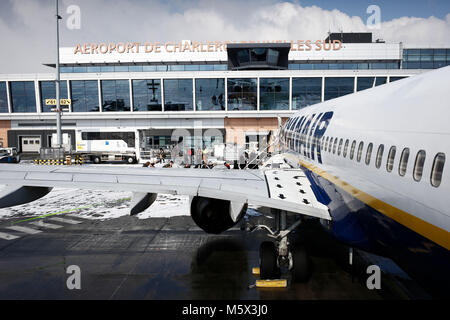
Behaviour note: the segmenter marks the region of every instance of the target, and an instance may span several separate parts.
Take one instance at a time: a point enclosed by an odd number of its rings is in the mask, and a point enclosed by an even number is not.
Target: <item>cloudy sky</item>
[[[324,39],[329,31],[342,31],[347,32],[372,31],[375,39],[381,38],[389,42],[400,42],[423,45],[445,45],[450,47],[450,0],[413,0],[405,1],[380,0],[320,0],[316,1],[236,0],[174,0],[60,0],[61,30],[60,36],[61,46],[73,46],[78,43],[108,41],[164,42],[188,39],[200,41],[215,40],[279,40]],[[0,73],[19,73],[52,72],[50,68],[41,65],[45,62],[55,62],[55,0],[0,0],[0,37],[2,43],[0,53]],[[381,24],[378,29],[368,30],[367,21],[373,24],[373,11],[366,13],[369,5],[377,5],[380,9]],[[73,15],[66,11],[73,4],[80,8],[80,29],[69,29],[66,22],[73,22]]]

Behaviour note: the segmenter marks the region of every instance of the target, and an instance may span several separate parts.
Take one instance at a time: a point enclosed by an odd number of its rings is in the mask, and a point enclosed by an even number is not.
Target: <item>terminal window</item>
[[[289,78],[260,78],[260,110],[289,110]]]
[[[354,77],[325,77],[325,90],[324,97],[325,101],[339,97],[344,95],[349,94],[354,92]]]
[[[227,86],[228,92],[228,111],[239,110],[257,110],[257,78],[229,78]]]
[[[54,81],[41,81],[40,83],[41,109],[42,112],[51,112],[51,108],[52,110],[56,106],[46,105],[45,100],[48,99],[56,99],[56,85]],[[60,81],[60,99],[67,99],[68,97],[67,85],[67,81]]]
[[[315,104],[321,102],[322,90],[322,77],[303,77],[301,78],[292,78],[292,109],[297,110],[305,107],[309,105]]]
[[[385,84],[387,81],[387,77],[358,77],[357,80],[357,91],[359,91],[371,88],[380,85]]]
[[[196,110],[201,111],[225,110],[225,79],[221,78],[212,78],[208,79],[195,79],[196,105]]]
[[[95,80],[76,80],[70,81],[70,85],[72,108],[72,112],[98,112],[99,110],[98,82]]]
[[[0,113],[8,113],[8,108],[7,93],[6,82],[0,82]]]
[[[132,80],[133,94],[133,111],[162,111],[161,90],[161,81],[158,79],[148,79],[146,80]]]
[[[164,79],[164,111],[193,111],[193,79]]]
[[[19,113],[29,113],[36,112],[36,103],[34,81],[19,81],[10,83],[11,87],[11,104],[12,112]]]
[[[101,80],[102,96],[102,111],[105,112],[130,111],[130,103],[129,80]]]

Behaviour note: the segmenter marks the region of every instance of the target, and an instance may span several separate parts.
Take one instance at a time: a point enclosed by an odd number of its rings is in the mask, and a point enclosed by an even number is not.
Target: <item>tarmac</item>
[[[409,279],[399,279],[397,274],[382,273],[380,289],[368,289],[366,282],[369,275],[366,271],[370,261],[369,254],[354,251],[353,266],[349,265],[348,248],[333,240],[313,221],[304,222],[293,236],[293,242],[304,242],[313,262],[313,274],[307,283],[293,283],[288,275],[281,276],[288,280],[287,288],[256,288],[254,284],[258,277],[252,274],[252,267],[258,267],[260,242],[268,239],[263,231],[249,232],[245,230],[249,224],[272,222],[267,216],[248,216],[232,229],[219,235],[207,234],[198,228],[189,216],[140,219],[129,215],[107,220],[95,220],[83,218],[73,213],[40,218],[13,217],[0,219],[0,300],[14,299],[39,300],[43,299],[132,300],[267,300],[338,300],[429,299],[428,295]],[[79,269],[76,280],[73,266]],[[80,288],[73,288],[75,282]]]

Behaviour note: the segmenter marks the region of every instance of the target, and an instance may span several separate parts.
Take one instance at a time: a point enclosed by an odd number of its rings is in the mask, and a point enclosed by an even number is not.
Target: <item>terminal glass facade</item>
[[[227,70],[227,64],[178,64],[174,65],[131,65],[109,66],[90,66],[86,67],[80,66],[64,66],[60,68],[60,73],[92,73],[115,72],[156,72],[179,71],[223,71]]]
[[[129,80],[101,80],[102,98],[102,110],[106,112],[131,111],[130,102],[130,95]]]
[[[260,78],[260,110],[289,110],[289,78]]]
[[[164,79],[164,111],[193,111],[193,79]]]
[[[324,99],[325,101],[349,94],[354,92],[354,77],[325,77],[325,88]]]
[[[347,62],[341,61],[343,62],[334,63],[336,62],[330,63],[325,62],[321,63],[290,63],[288,68],[291,70],[369,70],[392,69],[399,69],[400,67],[399,62],[390,61],[384,62]]]
[[[55,108],[57,106],[46,105],[45,100],[48,99],[56,99],[56,85],[54,81],[42,81],[39,83],[40,87],[41,109],[41,112],[51,112],[51,109]],[[67,99],[68,97],[67,85],[67,81],[60,81],[60,99]]]
[[[72,101],[71,112],[115,112],[148,111],[152,112],[177,111],[277,111],[298,110],[307,106],[325,101],[348,94],[402,79],[408,76],[374,76],[353,77],[339,76],[282,77],[227,78],[133,79],[109,80],[77,80],[61,81],[60,94],[61,99],[70,97]],[[35,82],[31,81],[9,81],[11,95],[10,101],[12,112],[36,112],[36,102],[42,112],[50,112],[54,106],[45,106],[45,99],[55,99],[55,81],[39,81],[39,96],[34,93]],[[8,113],[7,81],[0,81],[0,113]],[[70,95],[66,92],[69,83]],[[292,105],[288,104],[292,95]],[[228,102],[228,109],[226,109],[226,98]]]
[[[303,77],[301,78],[292,78],[292,109],[297,110],[307,106],[321,102],[322,90],[322,77]]]
[[[0,113],[9,113],[8,108],[7,91],[6,82],[0,82]]]
[[[384,84],[387,82],[387,77],[358,77],[357,80],[357,91],[359,91],[367,89]]]
[[[161,81],[158,79],[148,79],[146,80],[132,80],[133,96],[133,111],[162,111],[161,88]]]
[[[442,48],[438,49],[403,49],[403,58],[402,69],[431,69],[440,68],[445,66],[450,65],[450,49],[445,49]]]
[[[212,78],[208,79],[195,79],[196,110],[201,111],[225,110],[225,79],[221,78]]]
[[[74,80],[70,82],[71,98],[73,112],[96,112],[100,111],[99,108],[98,81],[94,80]]]
[[[36,99],[34,83],[33,81],[16,81],[10,83],[11,93],[11,104],[12,112],[17,113],[31,113],[36,112]]]
[[[228,111],[241,110],[257,110],[257,78],[229,78],[227,86],[228,94]]]
[[[392,77],[391,75],[390,80],[390,82],[392,82],[406,78],[406,77],[401,76],[399,77]]]

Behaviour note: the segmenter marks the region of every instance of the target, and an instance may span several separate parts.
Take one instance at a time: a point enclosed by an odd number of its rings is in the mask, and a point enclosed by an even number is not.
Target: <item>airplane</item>
[[[450,131],[448,123],[450,119],[450,91],[448,85],[450,78],[450,66],[313,105],[299,110],[280,127],[278,138],[282,150],[259,169],[249,170],[188,170],[181,168],[162,169],[107,167],[73,167],[31,166],[7,164],[0,165],[0,184],[7,185],[0,195],[0,207],[8,207],[33,201],[47,195],[54,187],[100,189],[129,191],[133,193],[129,214],[134,215],[148,208],[155,200],[158,193],[190,195],[192,220],[207,233],[218,234],[228,230],[242,219],[249,204],[271,208],[277,222],[276,229],[262,224],[255,229],[265,230],[272,241],[262,241],[260,248],[260,275],[264,280],[278,277],[281,266],[286,266],[296,281],[307,281],[310,271],[309,259],[304,248],[290,244],[289,237],[305,218],[318,220],[327,232],[345,245],[390,258],[416,280],[437,292],[437,296],[448,296],[446,290],[450,282],[450,208],[450,196],[449,162],[445,159],[450,153]],[[297,217],[295,222],[288,225],[287,215]]]

